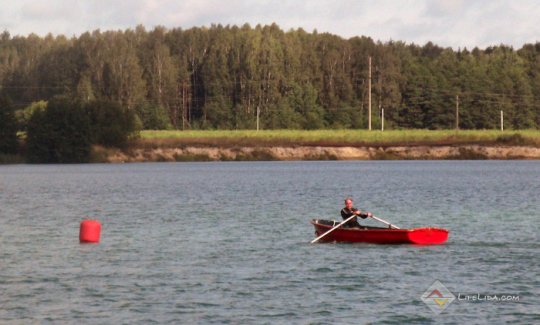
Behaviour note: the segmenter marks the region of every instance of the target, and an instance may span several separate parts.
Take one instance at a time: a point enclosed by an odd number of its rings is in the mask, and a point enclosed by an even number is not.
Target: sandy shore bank
[[[196,161],[239,161],[262,160],[395,160],[399,159],[408,160],[475,159],[540,159],[540,148],[529,146],[501,146],[471,145],[444,145],[440,146],[399,146],[377,147],[361,147],[345,146],[341,147],[319,146],[288,146],[254,147],[243,146],[235,147],[189,146],[185,146],[174,148],[167,147],[159,148],[132,148],[124,150],[112,149],[107,149],[99,147],[94,147],[94,156],[96,161],[113,163],[134,162]]]

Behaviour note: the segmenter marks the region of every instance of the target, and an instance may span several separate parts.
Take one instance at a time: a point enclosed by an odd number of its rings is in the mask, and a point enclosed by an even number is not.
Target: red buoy
[[[82,220],[80,226],[80,231],[79,238],[81,243],[99,243],[100,237],[101,225],[99,221],[95,220]]]

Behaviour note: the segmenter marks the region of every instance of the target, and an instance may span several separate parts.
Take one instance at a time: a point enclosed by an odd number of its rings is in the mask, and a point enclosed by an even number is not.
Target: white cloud
[[[235,0],[224,1],[212,0],[133,0],[129,1],[109,0],[24,0],[20,1],[0,0],[0,29],[7,29],[12,35],[19,34],[25,35],[32,32],[42,35],[50,33],[70,36],[97,29],[104,30],[133,28],[140,23],[150,29],[158,25],[187,28],[215,23],[241,25],[247,22],[253,26],[275,22],[285,30],[300,27],[308,31],[316,29],[320,32],[329,32],[346,37],[364,35],[380,41],[397,40],[422,44],[431,41],[441,46],[464,47],[484,47],[503,43],[519,47],[525,43],[540,41],[540,29],[537,20],[540,15],[540,3],[533,0],[518,0],[514,1],[490,0],[404,0],[400,1],[320,0],[305,1]]]
[[[46,2],[42,2],[26,1],[28,2],[23,2],[20,10],[23,21],[41,21],[46,22],[52,20],[63,20],[68,18],[76,11],[78,11],[78,6],[77,2],[63,1],[55,1],[50,3]]]
[[[426,4],[426,14],[433,17],[445,17],[451,15],[455,15],[462,11],[464,6],[464,0],[440,0],[438,1],[428,1]]]

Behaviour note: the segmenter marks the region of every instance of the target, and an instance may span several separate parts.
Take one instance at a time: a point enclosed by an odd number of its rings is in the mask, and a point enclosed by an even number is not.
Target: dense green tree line
[[[42,38],[35,35],[12,37],[7,31],[0,35],[0,90],[6,99],[2,101],[2,132],[8,132],[4,125],[12,122],[13,109],[21,109],[41,100],[47,101],[60,94],[78,102],[103,101],[115,102],[128,111],[136,113],[144,128],[203,128],[232,129],[255,128],[258,114],[261,128],[366,128],[368,103],[368,57],[372,56],[372,116],[374,129],[379,127],[381,108],[385,113],[385,125],[389,128],[419,128],[446,129],[454,127],[456,102],[459,97],[460,127],[465,129],[498,128],[500,110],[504,110],[506,127],[517,129],[539,127],[540,120],[540,43],[528,44],[517,50],[507,46],[455,50],[428,43],[422,46],[400,42],[375,42],[367,37],[342,38],[331,34],[296,30],[284,31],[274,24],[269,26],[228,26],[214,25],[209,28],[173,29],[158,27],[150,31],[141,26],[123,31],[89,32],[73,38],[47,36]]]
[[[118,102],[107,100],[96,100],[84,101],[61,96],[55,96],[45,105],[39,105],[33,109],[27,123],[27,138],[26,142],[27,160],[32,163],[71,163],[86,162],[90,161],[91,148],[93,144],[111,147],[123,147],[131,136],[137,131],[137,120],[133,112],[121,107]]]
[[[135,112],[122,107],[118,102],[109,100],[91,100],[85,101],[64,96],[55,96],[47,102],[42,101],[34,103],[28,107],[15,113],[11,101],[3,94],[0,98],[0,163],[21,161],[24,154],[30,163],[78,163],[90,161],[91,145],[100,145],[108,147],[124,147],[130,138],[136,137],[141,126]],[[18,140],[17,133],[18,129],[26,131],[25,145],[21,146]]]
[[[17,125],[15,116],[14,109],[10,100],[6,95],[0,95],[0,154],[14,154],[18,151],[17,132]]]

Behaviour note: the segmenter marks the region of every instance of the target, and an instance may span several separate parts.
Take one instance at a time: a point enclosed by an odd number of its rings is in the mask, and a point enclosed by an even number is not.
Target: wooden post
[[[500,130],[503,131],[504,131],[504,121],[503,110],[501,110],[500,113]]]
[[[368,66],[369,64],[368,73],[368,129],[371,130],[371,74],[372,76],[371,69],[371,56],[369,56],[368,59]]]
[[[456,108],[455,115],[456,113],[455,124],[455,129],[458,130],[459,130],[459,95],[456,95]]]
[[[384,108],[381,108],[381,131],[384,131]]]

